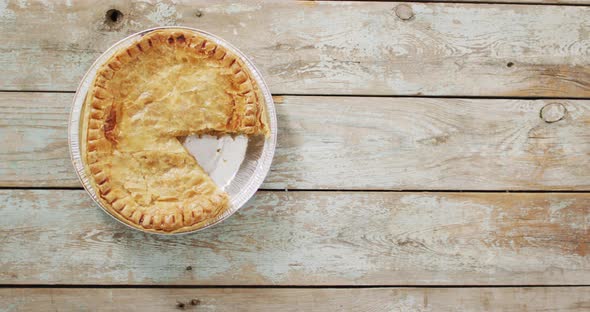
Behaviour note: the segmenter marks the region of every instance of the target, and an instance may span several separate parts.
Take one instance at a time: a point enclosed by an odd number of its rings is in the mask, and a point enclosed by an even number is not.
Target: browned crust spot
[[[110,141],[114,143],[118,142],[117,141],[115,130],[116,130],[117,122],[117,117],[116,110],[112,108],[111,108],[110,112],[105,120],[103,128],[105,135],[106,138]]]

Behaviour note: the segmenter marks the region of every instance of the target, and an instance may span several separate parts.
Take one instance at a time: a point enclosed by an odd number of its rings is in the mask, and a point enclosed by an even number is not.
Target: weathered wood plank
[[[263,187],[275,189],[395,189],[485,190],[590,190],[590,100],[514,100],[328,97],[276,97],[279,123],[279,141],[274,163]],[[67,120],[72,94],[20,93],[0,93],[0,136],[4,145],[0,150],[0,186],[75,187],[79,184],[69,160],[67,142]],[[561,120],[549,124],[539,116],[544,106],[545,119],[551,122],[560,118],[559,103],[566,109]]]
[[[125,1],[11,1],[0,4],[0,37],[4,39],[0,54],[1,77],[0,90],[74,90],[81,77],[94,59],[109,46],[126,35],[148,27],[164,25],[184,25],[202,28],[226,38],[252,57],[264,73],[274,93],[293,94],[371,94],[394,95],[432,95],[590,97],[590,7],[579,6],[447,4],[443,3],[405,3],[412,12],[395,13],[400,3],[315,2],[213,3],[209,1],[146,1],[132,3]],[[106,11],[116,8],[124,15],[113,25],[106,22]]]
[[[590,279],[590,194],[508,193],[296,192],[260,192],[250,204],[219,226],[193,235],[169,237],[150,235],[131,230],[114,221],[93,204],[82,190],[0,190],[0,282],[7,284],[75,284],[292,285],[483,285],[587,284]]]
[[[233,288],[209,289],[104,289],[97,288],[73,289],[56,289],[12,288],[0,289],[0,306],[7,307],[7,311],[177,311],[181,310],[196,311],[346,311],[445,311],[451,312],[472,311],[560,311],[581,312],[590,310],[590,287],[559,288],[548,287],[544,288],[381,288],[362,289],[255,289]]]

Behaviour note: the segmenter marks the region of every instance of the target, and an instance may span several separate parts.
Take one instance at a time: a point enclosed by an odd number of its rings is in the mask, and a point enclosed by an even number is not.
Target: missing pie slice
[[[179,141],[179,137],[196,134],[269,135],[263,96],[245,64],[234,54],[197,33],[183,29],[165,29],[147,33],[130,47],[117,52],[99,68],[85,102],[82,150],[91,182],[103,206],[119,219],[132,226],[149,231],[170,233],[194,230],[229,207],[229,196],[217,186]]]

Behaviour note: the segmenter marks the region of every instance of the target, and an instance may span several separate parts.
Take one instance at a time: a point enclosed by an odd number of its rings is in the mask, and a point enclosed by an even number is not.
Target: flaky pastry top
[[[150,32],[128,47],[117,52],[99,68],[85,102],[85,156],[90,178],[104,207],[117,218],[128,224],[145,230],[159,232],[181,232],[196,229],[228,208],[229,204],[228,194],[220,190],[179,141],[182,137],[195,134],[268,135],[269,131],[263,98],[255,81],[241,59],[222,46],[192,31],[184,29],[163,29]]]

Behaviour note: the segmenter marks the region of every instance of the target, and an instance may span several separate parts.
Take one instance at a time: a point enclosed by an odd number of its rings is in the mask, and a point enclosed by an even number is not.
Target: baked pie
[[[255,81],[243,61],[230,51],[193,31],[182,29],[163,29],[147,33],[131,46],[117,52],[99,68],[85,101],[83,117],[82,152],[90,180],[103,206],[119,219],[132,226],[149,231],[170,233],[190,231],[202,227],[203,223],[223,212],[229,205],[228,195],[218,187],[178,140],[189,135],[269,135],[264,99]]]

